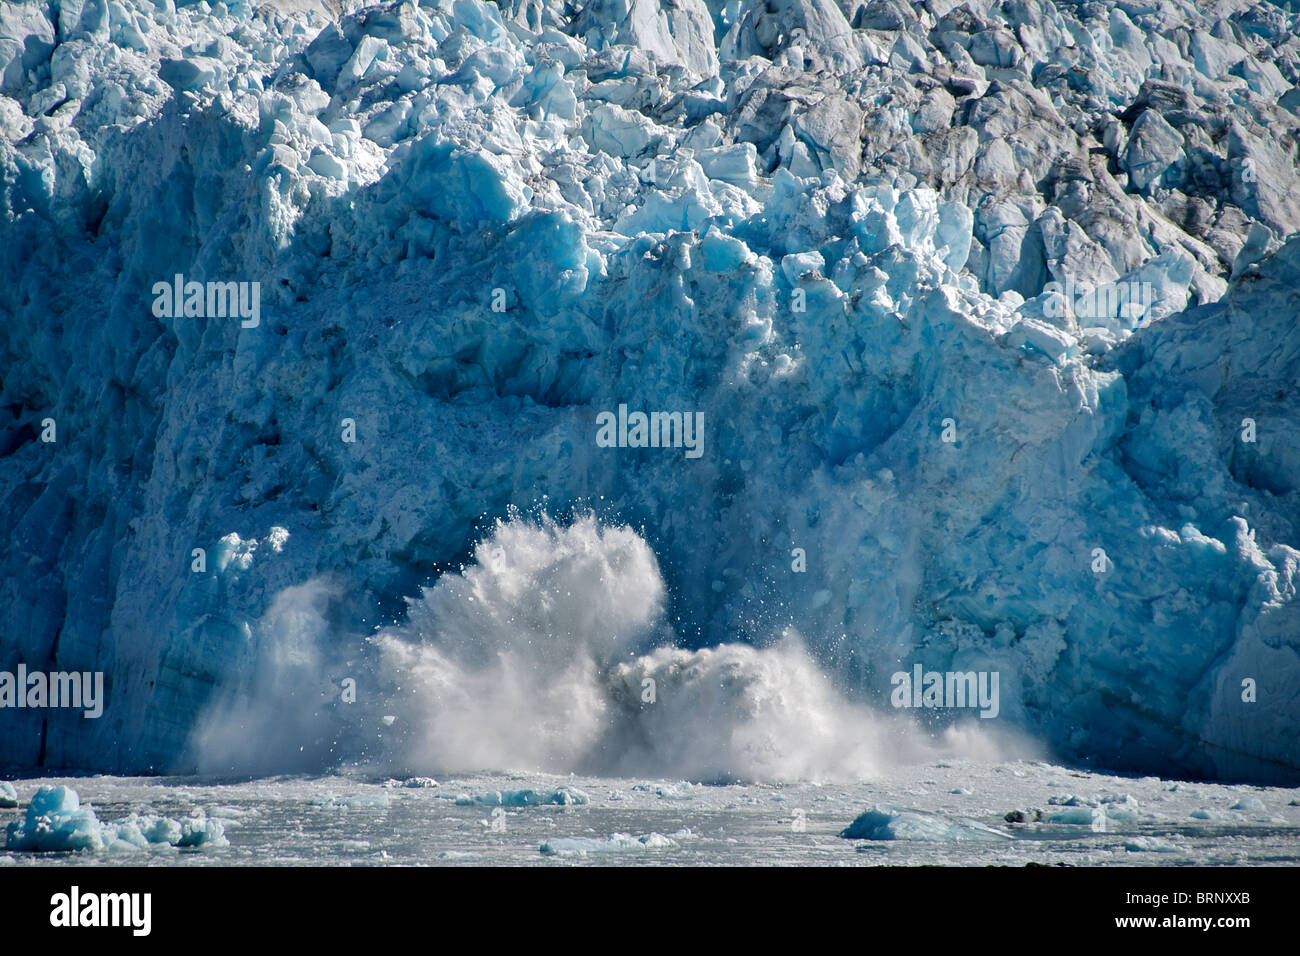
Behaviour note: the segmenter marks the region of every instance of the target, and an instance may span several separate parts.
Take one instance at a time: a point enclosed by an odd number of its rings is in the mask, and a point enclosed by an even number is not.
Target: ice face
[[[799,632],[820,669],[861,702],[884,707],[897,669],[999,672],[1002,721],[1066,754],[1122,769],[1294,781],[1300,772],[1299,674],[1300,322],[1299,181],[1286,141],[1300,125],[1295,10],[1257,3],[1217,20],[1183,2],[1148,10],[1029,3],[985,11],[877,3],[848,15],[828,0],[596,3],[570,22],[557,2],[351,4],[333,21],[313,4],[53,4],[29,0],[0,10],[1,379],[4,660],[107,674],[105,716],[4,709],[0,763],[122,770],[192,769],[200,714],[293,692],[333,703],[369,628],[407,615],[402,600],[469,559],[489,520],[543,505],[556,516],[593,508],[602,528],[632,527],[659,570],[666,618],[685,653]],[[704,450],[596,444],[596,416],[619,406],[704,416]],[[340,755],[314,713],[253,712],[314,766]],[[655,592],[628,594],[628,620],[649,620]],[[618,629],[576,636],[579,648],[620,640]],[[256,281],[259,309],[229,308]],[[761,688],[767,656],[743,670]]]

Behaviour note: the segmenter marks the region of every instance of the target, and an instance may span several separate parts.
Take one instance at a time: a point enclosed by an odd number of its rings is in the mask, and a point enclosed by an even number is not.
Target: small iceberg
[[[24,820],[10,823],[6,829],[6,848],[10,850],[42,852],[74,851],[83,849],[100,850],[104,845],[100,822],[89,805],[81,807],[78,793],[64,786],[41,786],[30,802]]]
[[[340,795],[331,791],[327,791],[313,799],[313,805],[330,809],[355,810],[381,810],[388,809],[392,803],[392,796],[387,792],[372,793],[366,792]]]
[[[1102,830],[1107,824],[1107,813],[1102,807],[1075,806],[1067,806],[1061,810],[1045,814],[1043,818],[1044,822],[1069,825],[1090,826]]]
[[[540,851],[543,855],[563,857],[582,856],[675,847],[679,845],[674,839],[658,833],[653,832],[647,835],[635,836],[623,833],[616,833],[605,839],[595,838],[558,838],[549,840],[541,844]]]
[[[471,805],[525,807],[531,807],[551,805],[585,805],[589,803],[589,797],[584,791],[566,786],[562,786],[552,791],[537,791],[529,789],[497,791],[473,796],[462,794],[456,798],[456,805],[465,806]]]
[[[952,820],[937,814],[922,811],[901,809],[883,804],[878,804],[856,818],[839,836],[850,839],[950,842],[955,841],[996,841],[1013,839],[1010,835],[969,819]]]
[[[199,817],[178,821],[166,817],[132,814],[121,821],[105,823],[100,821],[89,804],[82,805],[76,791],[64,786],[41,786],[33,797],[24,820],[10,823],[6,829],[6,850],[31,852],[69,852],[82,850],[120,852],[160,846],[187,848],[230,845],[225,836],[225,821],[215,818]]]
[[[1192,811],[1189,815],[1192,819],[1216,823],[1222,823],[1239,822],[1239,818],[1235,814],[1221,809],[1202,807]]]

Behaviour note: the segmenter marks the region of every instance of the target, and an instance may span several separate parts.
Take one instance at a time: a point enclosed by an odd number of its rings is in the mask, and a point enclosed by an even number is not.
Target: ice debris
[[[52,645],[75,668],[108,667],[118,720],[91,722],[15,712],[0,742],[0,765],[36,766],[42,746],[62,765],[124,771],[174,764],[187,749],[215,677],[239,683],[278,593],[317,575],[338,575],[359,616],[400,601],[407,583],[464,555],[477,519],[542,496],[564,504],[600,500],[613,518],[648,525],[683,621],[703,643],[770,637],[766,606],[809,634],[848,635],[840,651],[880,694],[894,663],[923,649],[935,670],[978,650],[1004,677],[1003,720],[1116,768],[1238,778],[1300,776],[1300,713],[1243,704],[1243,675],[1300,683],[1300,401],[1295,290],[1300,279],[1300,15],[1290,3],[859,2],[819,0],[599,0],[576,10],[558,0],[474,0],[324,4],[13,0],[0,5],[0,420],[0,526],[14,531],[1,557],[11,659],[43,659]],[[601,455],[592,443],[592,413],[632,397],[676,402],[706,415],[711,452],[685,473],[653,454]],[[152,284],[179,275],[262,284],[261,324],[150,311]],[[817,556],[825,587],[794,586],[779,539]],[[180,531],[213,559],[177,586]],[[306,764],[336,758],[332,733],[302,734],[325,742]],[[38,440],[48,417],[57,418],[58,442]]]
[[[362,792],[339,795],[331,791],[327,791],[313,798],[312,803],[323,808],[350,810],[369,810],[388,809],[392,804],[393,796],[388,792]]]
[[[430,789],[439,787],[439,782],[430,777],[413,777],[405,780],[402,786],[408,789]]]
[[[972,820],[963,818],[950,819],[939,814],[916,810],[901,809],[883,804],[878,804],[857,817],[839,836],[849,839],[923,841],[943,842],[958,841],[995,841],[1013,839],[1010,835]]]
[[[532,807],[550,805],[571,806],[589,804],[589,796],[582,790],[566,786],[562,786],[553,790],[500,790],[473,796],[466,794],[459,795],[455,801],[457,805],[473,805],[523,807]]]
[[[646,850],[655,850],[675,847],[679,845],[675,838],[653,832],[647,835],[635,836],[624,833],[616,833],[606,838],[553,838],[542,843],[539,850],[543,855],[563,857],[582,856]]]
[[[1124,845],[1126,850],[1130,852],[1176,853],[1183,852],[1180,848],[1168,840],[1160,837],[1138,836],[1127,840]]]
[[[13,851],[43,852],[94,851],[127,852],[152,846],[171,846],[179,848],[219,847],[228,846],[225,830],[228,820],[198,816],[180,821],[161,816],[133,814],[117,822],[101,822],[89,804],[82,805],[76,791],[64,786],[41,786],[32,798],[24,820],[10,823],[6,830],[6,848]]]

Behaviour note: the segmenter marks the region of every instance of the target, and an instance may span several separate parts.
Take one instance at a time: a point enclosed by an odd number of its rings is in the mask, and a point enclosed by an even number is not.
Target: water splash
[[[932,738],[903,717],[845,699],[811,657],[797,634],[787,629],[770,648],[733,643],[695,651],[677,647],[666,619],[666,591],[656,558],[647,544],[631,527],[606,525],[587,515],[564,527],[549,519],[500,521],[475,549],[472,562],[459,573],[449,573],[410,602],[407,620],[371,636],[366,686],[374,689],[350,709],[333,708],[339,718],[380,729],[355,737],[356,756],[372,769],[439,774],[491,769],[684,778],[700,781],[850,780],[877,777],[894,764],[950,754],[992,759],[1006,756],[1007,743],[982,728],[963,727]],[[286,751],[297,761],[321,750],[318,732],[309,747],[298,741],[311,719],[323,720],[319,694],[287,689],[320,663],[315,648],[324,617],[303,604],[322,597],[321,590],[297,589],[280,596],[268,617],[271,637],[254,684],[206,722],[198,744],[208,767],[239,768],[233,745],[257,732],[262,755]],[[265,772],[265,758],[252,769]]]

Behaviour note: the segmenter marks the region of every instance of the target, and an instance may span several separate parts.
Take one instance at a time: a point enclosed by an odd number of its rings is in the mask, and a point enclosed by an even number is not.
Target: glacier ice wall
[[[286,614],[309,617],[300,666],[320,675],[368,630],[406,617],[404,598],[465,562],[490,521],[514,509],[583,513],[638,528],[659,562],[674,634],[689,646],[765,640],[793,626],[819,664],[864,701],[885,704],[897,668],[1000,670],[1004,719],[1071,757],[1119,769],[1257,779],[1300,779],[1300,397],[1300,85],[1300,23],[1294,5],[851,0],[599,0],[576,10],[542,0],[448,0],[381,4],[25,0],[0,7],[0,385],[1,665],[106,671],[110,705],[98,722],[60,711],[0,711],[0,763],[134,770],[186,767],[197,716],[265,655]],[[598,447],[596,416],[618,408],[703,412],[705,452]],[[159,310],[154,286],[184,280],[260,283],[259,321]],[[1092,287],[1147,290],[1140,308],[1076,296]]]

